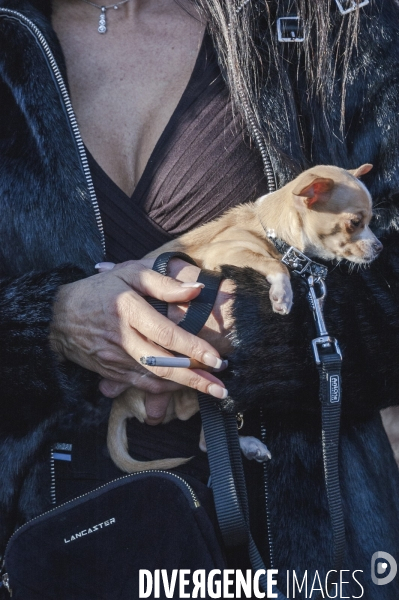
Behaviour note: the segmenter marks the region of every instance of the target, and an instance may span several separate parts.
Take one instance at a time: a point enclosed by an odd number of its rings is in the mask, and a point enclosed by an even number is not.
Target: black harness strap
[[[297,250],[287,246],[283,260],[295,273],[307,278],[309,289],[309,301],[313,311],[319,336],[312,343],[320,380],[320,399],[322,406],[322,439],[325,482],[333,534],[333,569],[339,572],[345,550],[345,532],[340,490],[338,459],[341,401],[341,366],[342,358],[338,344],[326,331],[322,311],[322,307],[326,291],[324,281],[327,271],[326,267],[314,262]],[[267,571],[250,531],[248,501],[235,415],[223,413],[216,404],[213,398],[199,392],[199,401],[208,454],[216,512],[223,539],[228,548],[248,543],[250,559],[254,570],[264,570],[265,574],[259,578],[260,586],[267,592]],[[212,309],[222,276],[204,270],[197,279],[206,285],[194,302],[190,303],[187,313],[178,325],[195,335],[203,327]],[[169,252],[159,256],[153,268],[166,275],[168,261],[175,256],[195,265],[191,258],[180,253]],[[321,286],[322,296],[318,298],[315,292],[315,284]],[[278,589],[274,588],[279,600],[288,600]],[[166,308],[162,307],[161,313],[166,314]],[[284,250],[280,244],[278,251]]]
[[[166,252],[159,255],[156,259],[153,265],[152,269],[158,273],[165,276],[167,275],[167,268],[169,261],[173,258],[179,258],[191,264],[196,265],[195,261],[192,258],[185,254],[180,252]],[[156,310],[164,316],[167,316],[167,309],[168,305],[165,301],[159,300],[154,298],[148,297],[147,300]]]
[[[178,325],[190,333],[197,334],[205,324],[213,308],[222,276],[217,273],[203,269],[200,272],[197,281],[206,285],[195,299],[195,302],[190,302],[189,307],[185,315]],[[167,268],[169,261],[173,258],[179,258],[191,264],[196,266],[195,261],[187,255],[181,252],[165,252],[158,256],[153,265],[153,270],[163,275],[167,275]],[[151,298],[148,298],[149,303],[159,312],[165,316],[167,315],[167,303],[163,301]]]
[[[235,453],[237,449],[231,443],[231,438],[227,431],[232,427],[237,435],[237,423],[234,415],[223,413],[215,404],[214,399],[206,394],[199,393],[198,397],[205,436],[209,463],[210,467],[212,487],[216,511],[220,528],[224,542],[227,547],[234,547],[248,543],[249,533],[245,515],[242,509],[241,494],[238,494],[236,475],[234,468],[235,462],[230,453]],[[238,453],[240,452],[237,436]],[[238,455],[239,461],[242,458]]]
[[[250,532],[249,512],[246,486],[241,454],[238,438],[237,421],[235,415],[223,413],[215,404],[214,400],[209,395],[199,393],[198,397],[200,406],[202,422],[204,429],[211,474],[212,486],[216,511],[221,532],[226,548],[246,544],[248,548],[251,565],[254,571],[264,570],[264,574],[259,577],[259,583],[264,592],[267,592],[267,569]],[[278,600],[288,600],[275,586],[272,591],[277,595]]]
[[[233,464],[242,466],[237,431],[237,422],[235,416],[222,412],[217,406],[213,397],[199,392],[198,397],[206,441],[212,481],[212,486],[218,519],[223,538],[227,547],[234,547],[248,542],[248,527],[242,509],[241,503],[242,491],[246,493],[244,479],[237,476]],[[214,272],[202,270],[197,280],[206,285],[194,301],[190,303],[184,318],[180,321],[179,326],[191,333],[196,334],[201,330],[211,313],[222,277]],[[180,258],[190,263],[195,264],[191,258],[180,252],[167,252],[158,256],[152,269],[166,276],[168,262],[173,258]],[[167,304],[158,300],[153,305],[166,315]],[[237,492],[237,486],[240,490],[240,496]]]
[[[250,531],[247,492],[238,437],[237,422],[235,415],[222,412],[211,396],[199,392],[198,397],[207,448],[215,507],[222,536],[226,547],[236,547],[244,544],[248,546],[251,563],[254,570],[264,570],[265,574],[259,578],[260,585],[265,592],[267,591],[267,571]],[[205,286],[197,298],[190,304],[185,316],[179,324],[184,329],[194,334],[198,333],[205,323],[211,313],[221,280],[221,276],[213,272],[202,270],[197,280],[203,282]],[[166,274],[169,260],[173,258],[181,258],[194,265],[191,258],[181,253],[168,252],[159,256],[154,264],[153,269],[162,274]],[[165,315],[167,308],[166,304],[156,300],[156,305]],[[279,590],[273,589],[278,595],[278,600],[288,600]]]

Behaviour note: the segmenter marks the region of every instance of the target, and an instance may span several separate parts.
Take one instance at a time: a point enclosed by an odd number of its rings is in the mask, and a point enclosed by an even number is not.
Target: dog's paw
[[[276,313],[284,315],[289,313],[291,309],[293,301],[293,295],[289,277],[284,274],[278,274],[273,276],[269,276],[268,279],[271,284],[269,294],[273,310]]]
[[[264,444],[258,439],[252,436],[239,436],[240,449],[245,457],[249,460],[254,460],[257,462],[262,463],[266,461],[271,459],[271,454],[266,445]]]

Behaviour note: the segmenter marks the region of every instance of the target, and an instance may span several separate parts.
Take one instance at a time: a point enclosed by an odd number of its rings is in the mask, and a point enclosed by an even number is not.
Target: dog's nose
[[[383,244],[378,240],[376,240],[372,245],[373,251],[377,254],[378,254],[382,251],[383,247]]]

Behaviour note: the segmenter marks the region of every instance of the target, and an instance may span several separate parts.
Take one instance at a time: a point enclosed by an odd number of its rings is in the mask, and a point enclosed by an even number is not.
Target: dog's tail
[[[109,418],[108,426],[107,445],[111,458],[118,468],[127,473],[133,473],[155,469],[166,470],[174,468],[184,464],[191,460],[192,457],[188,458],[176,458],[147,461],[139,461],[132,458],[128,451],[128,443],[126,431],[126,420],[132,416],[125,403],[117,398],[113,403]]]

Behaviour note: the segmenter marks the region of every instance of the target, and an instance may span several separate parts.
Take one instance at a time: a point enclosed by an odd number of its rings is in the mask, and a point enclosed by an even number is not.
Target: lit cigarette
[[[187,357],[160,357],[150,356],[148,357],[140,357],[140,363],[146,366],[159,367],[186,368],[194,368],[201,369],[207,371],[211,371],[216,372],[224,369],[227,365],[227,361],[223,361],[221,369],[212,368],[194,359],[191,359]]]

